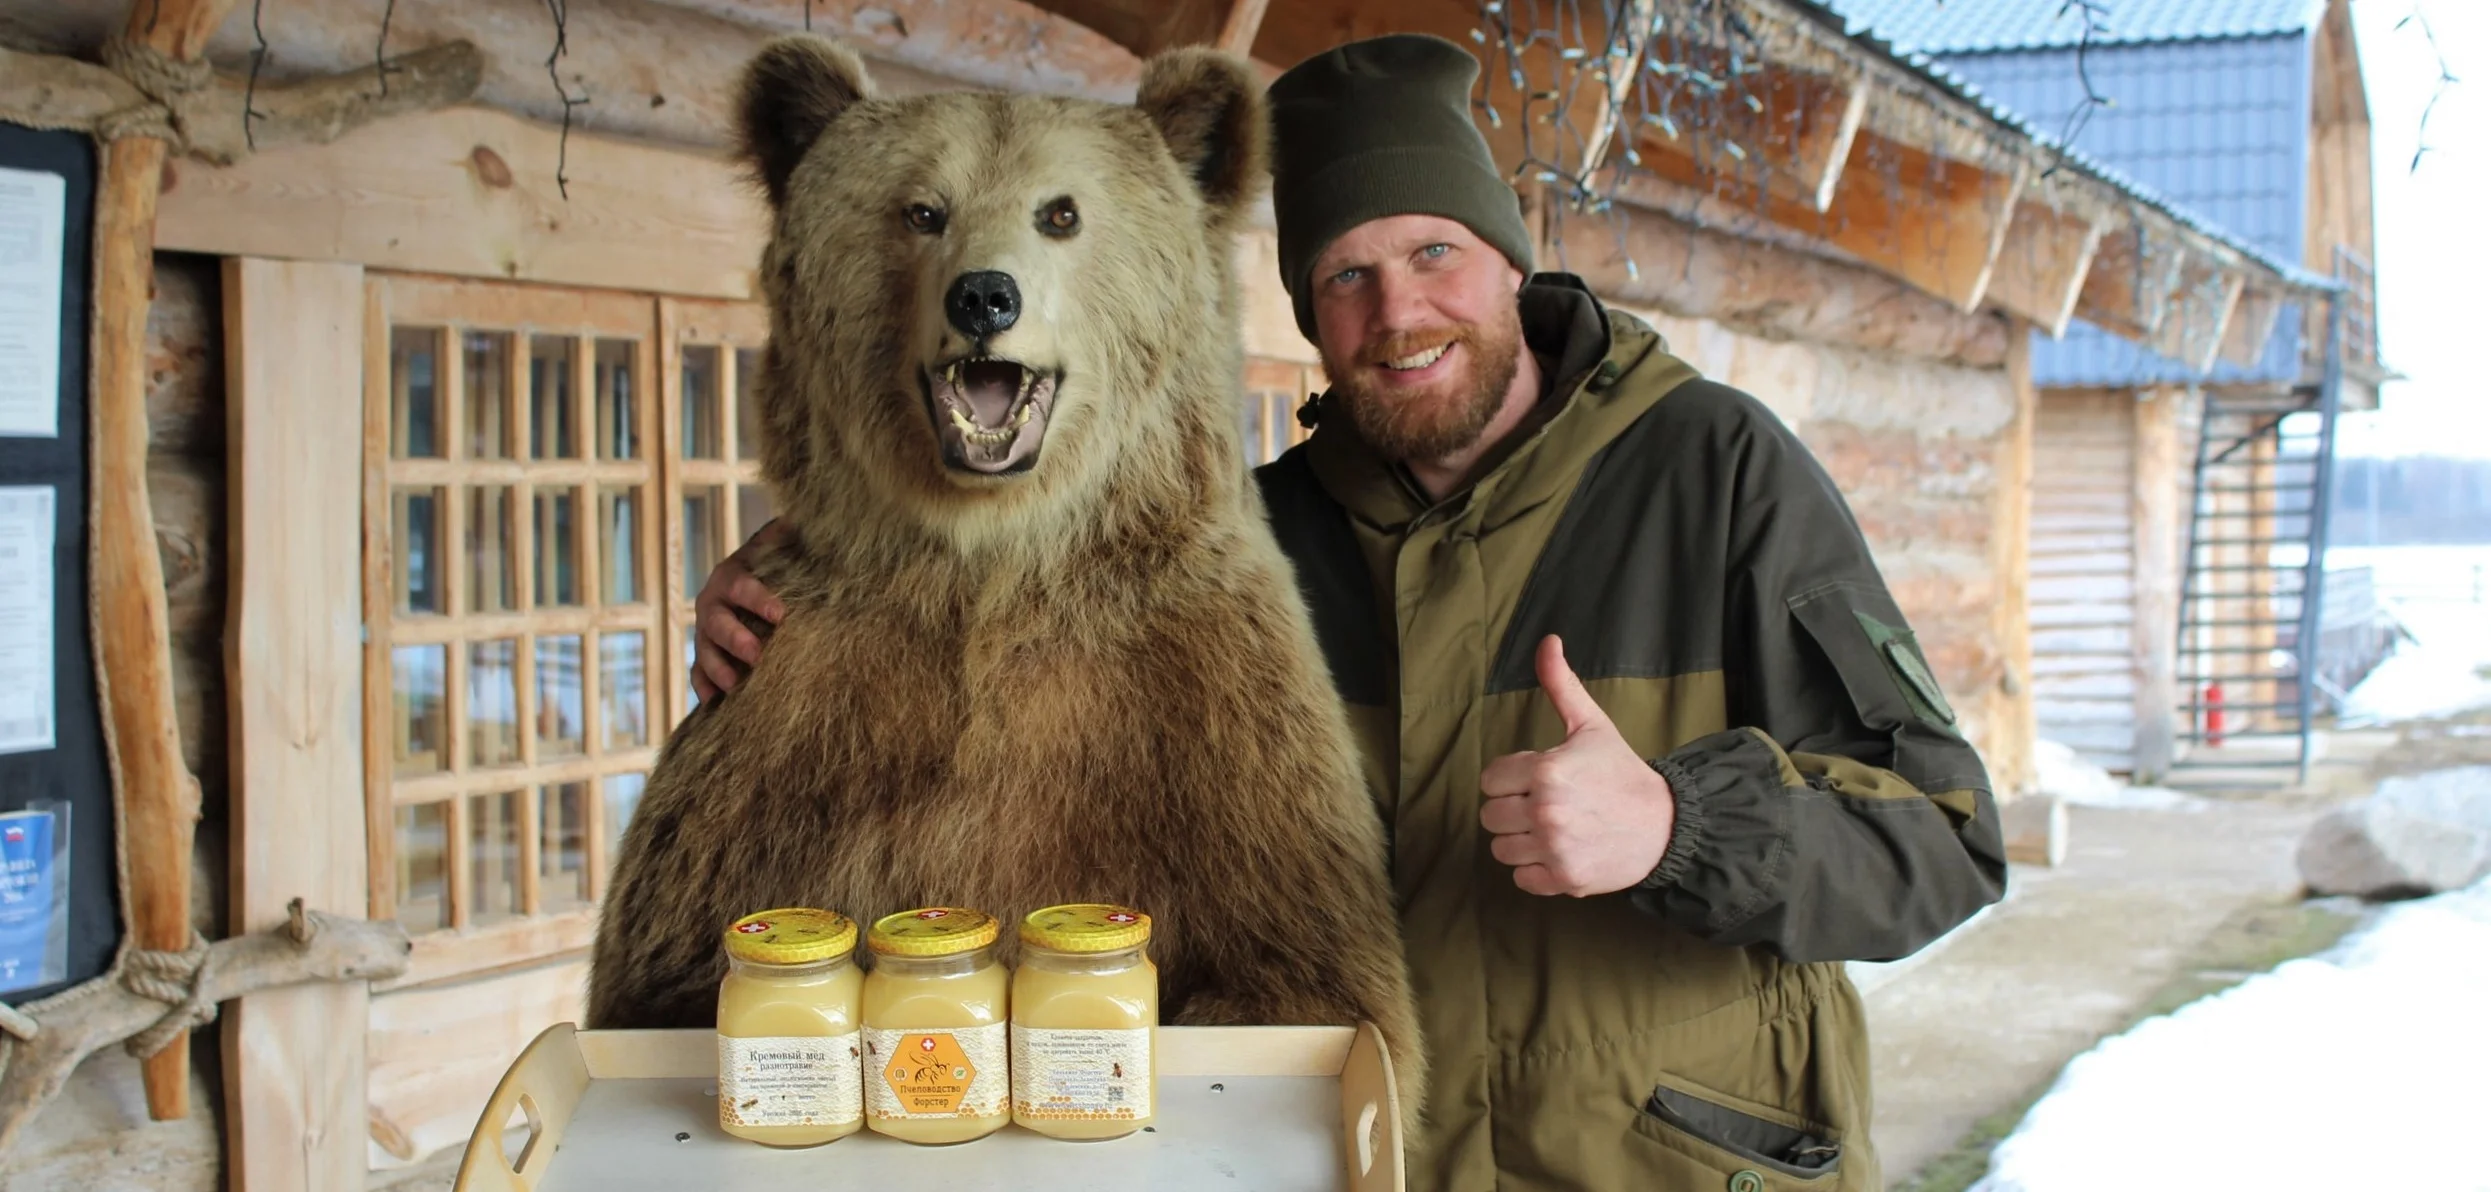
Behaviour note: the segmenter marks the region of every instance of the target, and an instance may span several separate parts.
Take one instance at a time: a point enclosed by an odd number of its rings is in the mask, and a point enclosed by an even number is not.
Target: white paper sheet
[[[57,720],[54,683],[54,557],[57,490],[48,486],[0,487],[0,754],[55,749]]]
[[[61,283],[65,249],[66,185],[61,175],[0,167],[0,436],[58,437]]]

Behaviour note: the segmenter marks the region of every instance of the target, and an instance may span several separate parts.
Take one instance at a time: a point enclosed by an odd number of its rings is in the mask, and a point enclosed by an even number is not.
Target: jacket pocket
[[[1843,1147],[1839,1138],[1797,1119],[1779,1115],[1768,1117],[1666,1084],[1659,1084],[1644,1103],[1634,1122],[1637,1133],[1725,1173],[1753,1171],[1759,1178],[1740,1192],[1765,1192],[1772,1187],[1820,1188],[1833,1186],[1840,1177]]]

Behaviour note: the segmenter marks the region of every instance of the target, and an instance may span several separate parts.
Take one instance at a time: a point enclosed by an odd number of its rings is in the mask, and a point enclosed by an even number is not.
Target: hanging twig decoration
[[[571,123],[571,108],[588,103],[586,96],[575,99],[568,95],[559,76],[556,63],[567,53],[567,0],[545,0],[555,24],[555,41],[546,63],[549,78],[553,83],[562,107],[561,135],[558,144],[557,185],[562,196],[567,202],[567,141]]]
[[[2408,168],[2409,173],[2417,173],[2421,159],[2430,149],[2427,140],[2427,126],[2434,109],[2450,85],[2459,81],[2450,70],[2427,19],[2417,6],[2404,17],[2399,19],[2394,28],[2401,31],[2407,23],[2417,24],[2438,63],[2438,77],[2431,96],[2424,108],[2417,131],[2417,146]]]
[[[253,0],[252,15],[252,27],[256,45],[253,51],[243,104],[242,121],[246,146],[255,151],[257,147],[252,122],[265,116],[254,108],[257,80],[262,66],[269,53],[269,45],[261,26],[261,14],[262,0]]]
[[[388,93],[388,76],[394,69],[386,59],[386,47],[390,23],[394,13],[395,0],[386,0],[375,47],[375,70],[381,94],[385,99]]]
[[[2045,178],[2055,174],[2065,163],[2067,153],[2087,125],[2094,108],[2112,106],[2112,101],[2097,90],[2089,74],[2087,56],[2096,35],[2107,31],[2101,23],[2107,7],[2099,0],[2066,0],[2058,14],[2063,17],[2071,7],[2080,11],[2082,27],[2075,53],[2074,66],[2084,95],[2070,111],[2067,123],[2059,137],[2056,158],[2043,174]]]

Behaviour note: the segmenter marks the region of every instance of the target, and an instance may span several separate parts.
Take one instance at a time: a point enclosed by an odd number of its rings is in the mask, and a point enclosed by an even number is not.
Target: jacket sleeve
[[[1671,843],[1653,873],[1629,897],[1702,938],[1726,945],[1761,945],[1790,961],[1887,960],[1907,956],[2004,895],[2006,868],[1999,818],[1985,764],[1957,728],[1956,717],[1881,576],[1852,514],[1823,468],[1777,419],[1759,406],[1721,430],[1722,493],[1728,499],[1724,663],[1730,729],[1688,742],[1650,763],[1674,789],[1678,813]]]

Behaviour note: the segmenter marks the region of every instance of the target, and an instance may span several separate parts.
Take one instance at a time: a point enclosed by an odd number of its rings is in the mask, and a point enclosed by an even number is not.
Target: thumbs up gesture
[[[1481,825],[1492,834],[1491,854],[1514,869],[1515,885],[1531,894],[1585,897],[1632,887],[1656,868],[1670,841],[1676,805],[1669,784],[1634,752],[1567,664],[1560,639],[1552,635],[1541,640],[1535,663],[1540,684],[1566,727],[1566,740],[1549,750],[1514,753],[1493,760],[1481,774]]]

